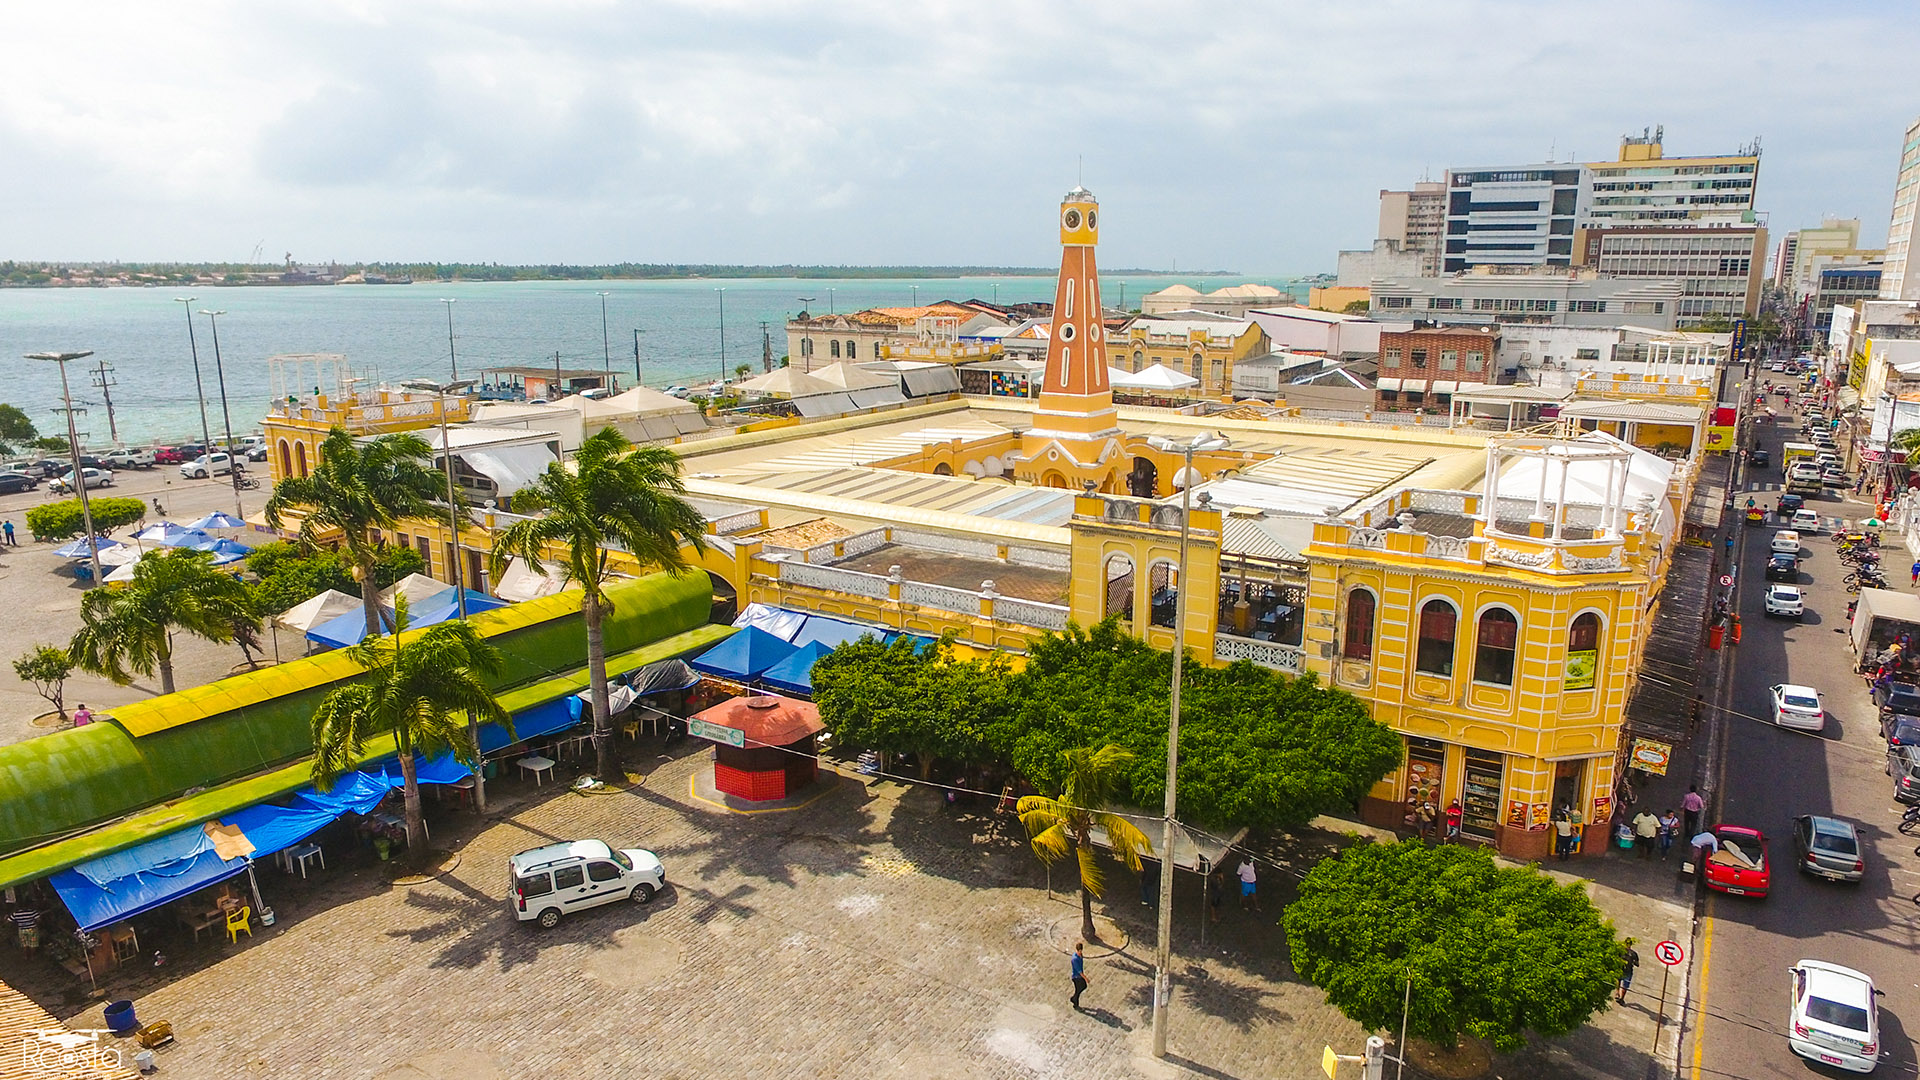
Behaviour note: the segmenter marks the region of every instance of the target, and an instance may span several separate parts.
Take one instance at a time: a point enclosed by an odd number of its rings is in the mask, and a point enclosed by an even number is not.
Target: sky
[[[1081,181],[1102,201],[1102,266],[1279,274],[1332,271],[1337,250],[1370,244],[1379,193],[1458,166],[1613,158],[1621,134],[1663,123],[1669,155],[1727,153],[1762,137],[1759,203],[1776,235],[1829,214],[1863,219],[1863,239],[1883,241],[1903,131],[1920,111],[1920,82],[1911,77],[1920,31],[1911,0],[1848,3],[1490,0],[1226,5],[1161,1],[969,3],[552,0],[104,3],[10,5],[0,44],[0,259],[230,261],[404,261],[1054,265],[1058,198]]]

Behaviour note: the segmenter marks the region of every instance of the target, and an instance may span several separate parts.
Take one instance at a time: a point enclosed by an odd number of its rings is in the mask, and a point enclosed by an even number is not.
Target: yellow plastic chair
[[[237,936],[241,931],[245,931],[251,939],[250,916],[250,907],[242,906],[228,913],[226,920],[226,929],[230,939],[230,944],[237,944]]]

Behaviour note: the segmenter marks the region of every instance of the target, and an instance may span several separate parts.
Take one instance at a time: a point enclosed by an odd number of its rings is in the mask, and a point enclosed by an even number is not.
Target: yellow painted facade
[[[1160,320],[1141,317],[1130,321],[1123,330],[1113,332],[1107,345],[1110,366],[1133,373],[1157,363],[1200,379],[1201,384],[1181,393],[1195,397],[1220,398],[1231,394],[1233,364],[1239,361],[1271,352],[1271,342],[1266,332],[1255,323],[1190,324],[1176,320]]]
[[[267,459],[272,480],[307,475],[319,460],[320,448],[331,428],[338,426],[357,436],[423,429],[440,424],[442,407],[450,424],[469,420],[466,398],[440,398],[435,395],[383,388],[343,398],[322,393],[273,402],[261,425],[268,448]]]

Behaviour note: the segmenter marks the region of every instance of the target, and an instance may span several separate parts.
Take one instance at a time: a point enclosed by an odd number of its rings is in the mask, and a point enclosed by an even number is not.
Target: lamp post
[[[65,366],[67,362],[94,355],[91,350],[75,352],[45,352],[25,355],[29,359],[53,361],[59,365],[61,375],[64,410],[67,422],[73,486],[78,496],[82,512],[84,533],[89,550],[94,585],[102,581],[97,541],[92,524],[86,480],[81,465],[69,383]]]
[[[211,440],[206,411],[204,393],[197,353],[197,342],[192,321],[192,304],[196,298],[192,297],[174,298],[174,302],[179,302],[186,306],[184,311],[189,329],[190,342],[196,386],[196,393],[202,426],[203,439],[202,446],[211,449]]]
[[[456,497],[447,419],[448,400],[450,396],[470,388],[475,384],[475,380],[459,380],[443,383],[426,380],[409,380],[402,383],[404,387],[433,393],[437,396],[441,457],[446,480],[450,531],[449,570],[455,592],[459,618],[464,621],[468,616],[459,538],[461,519],[459,504]],[[474,801],[476,813],[485,814],[484,767],[474,769]],[[470,711],[468,717],[468,734],[478,756],[477,721]]]
[[[639,328],[632,329],[634,344],[634,355],[635,387],[644,386],[641,370],[640,336],[643,331]]]
[[[458,300],[454,298],[440,298],[439,302],[445,305],[448,331],[450,378],[455,380],[459,379],[454,345],[453,306]]]
[[[830,287],[826,289],[829,301],[829,315],[834,314],[835,310],[834,305],[835,300],[834,295],[837,288]]]
[[[607,298],[610,294],[606,291],[598,291],[602,311],[603,331],[603,355],[604,369],[607,379],[607,390],[610,395],[613,389],[611,373],[610,346],[608,332],[607,309]]]
[[[1183,471],[1174,478],[1181,486],[1181,530],[1179,546],[1175,608],[1163,833],[1160,857],[1162,864],[1158,917],[1158,942],[1153,1003],[1152,1052],[1158,1058],[1166,1055],[1170,985],[1174,847],[1181,685],[1184,650],[1184,626],[1189,588],[1187,577],[1190,530],[1190,491],[1194,477],[1192,465],[1195,454],[1222,450],[1230,444],[1223,435],[1202,433],[1182,441],[1152,436],[1148,443],[1158,450],[1182,455]]]
[[[716,396],[724,388],[727,374],[725,344],[725,328],[724,299],[725,287],[716,287],[714,291],[718,294],[719,302],[719,335],[720,357],[720,390],[716,390]]]
[[[219,387],[225,434],[225,451],[229,459],[229,476],[235,500],[236,516],[244,518],[245,514],[242,503],[240,482],[241,470],[235,458],[235,452],[228,401],[224,381],[224,373],[217,329],[217,317],[224,315],[225,311],[212,311],[203,309],[200,313],[210,318],[216,357],[216,369]],[[208,467],[211,472],[213,449],[209,447],[207,453]]]
[[[918,285],[910,285],[913,299],[913,306],[918,307]]]

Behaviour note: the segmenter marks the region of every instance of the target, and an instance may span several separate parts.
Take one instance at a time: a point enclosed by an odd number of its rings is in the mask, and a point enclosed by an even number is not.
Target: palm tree
[[[1889,450],[1908,454],[1911,459],[1916,450],[1920,450],[1920,427],[1902,429],[1890,437],[1887,444]]]
[[[174,550],[147,555],[136,564],[131,583],[100,588],[86,595],[81,606],[83,624],[70,643],[69,652],[75,665],[125,686],[135,673],[152,676],[157,668],[163,693],[175,692],[172,637],[177,630],[224,644],[257,633],[260,621],[247,588],[234,574],[213,567],[211,553],[187,550]]]
[[[673,573],[687,572],[691,565],[680,549],[683,543],[705,552],[703,515],[686,501],[679,457],[669,448],[652,445],[637,448],[615,429],[605,428],[582,442],[571,469],[557,462],[516,496],[516,505],[539,510],[538,515],[513,522],[495,540],[490,559],[492,574],[497,578],[509,557],[520,557],[536,573],[543,572],[543,562],[557,551],[565,582],[582,587],[581,608],[586,628],[597,768],[603,780],[613,776],[603,620],[610,608],[604,588],[612,573],[610,548],[616,545],[630,553],[642,566],[652,565]]]
[[[303,514],[297,532],[299,543],[309,548],[336,528],[342,533],[345,551],[362,592],[367,636],[380,634],[382,619],[374,574],[377,552],[372,536],[375,529],[392,530],[403,518],[444,518],[445,512],[436,504],[446,498],[444,475],[431,466],[432,448],[423,438],[411,433],[388,433],[363,442],[336,425],[321,444],[318,462],[308,476],[281,478],[264,508],[267,522],[277,530],[290,510]]]
[[[1135,758],[1131,752],[1110,743],[1100,749],[1080,748],[1064,752],[1066,775],[1061,793],[1054,797],[1035,795],[1022,797],[1016,807],[1036,855],[1049,865],[1071,854],[1076,856],[1080,876],[1084,940],[1097,940],[1091,902],[1103,894],[1104,876],[1092,838],[1094,828],[1103,830],[1112,849],[1132,871],[1140,871],[1140,853],[1153,853],[1151,840],[1127,818],[1107,810],[1120,792],[1123,769]]]
[[[366,670],[364,676],[331,689],[312,714],[311,731],[315,752],[311,776],[323,791],[335,778],[358,767],[370,737],[393,734],[402,771],[408,837],[424,836],[417,771],[419,756],[433,757],[449,749],[468,767],[478,769],[478,749],[469,735],[468,716],[505,725],[511,738],[511,720],[493,695],[488,679],[502,668],[502,655],[463,619],[440,623],[403,642],[405,609],[402,601],[396,614],[396,633],[389,637],[373,635],[346,650],[347,656]],[[417,865],[424,859],[425,847],[409,847],[410,857]]]

